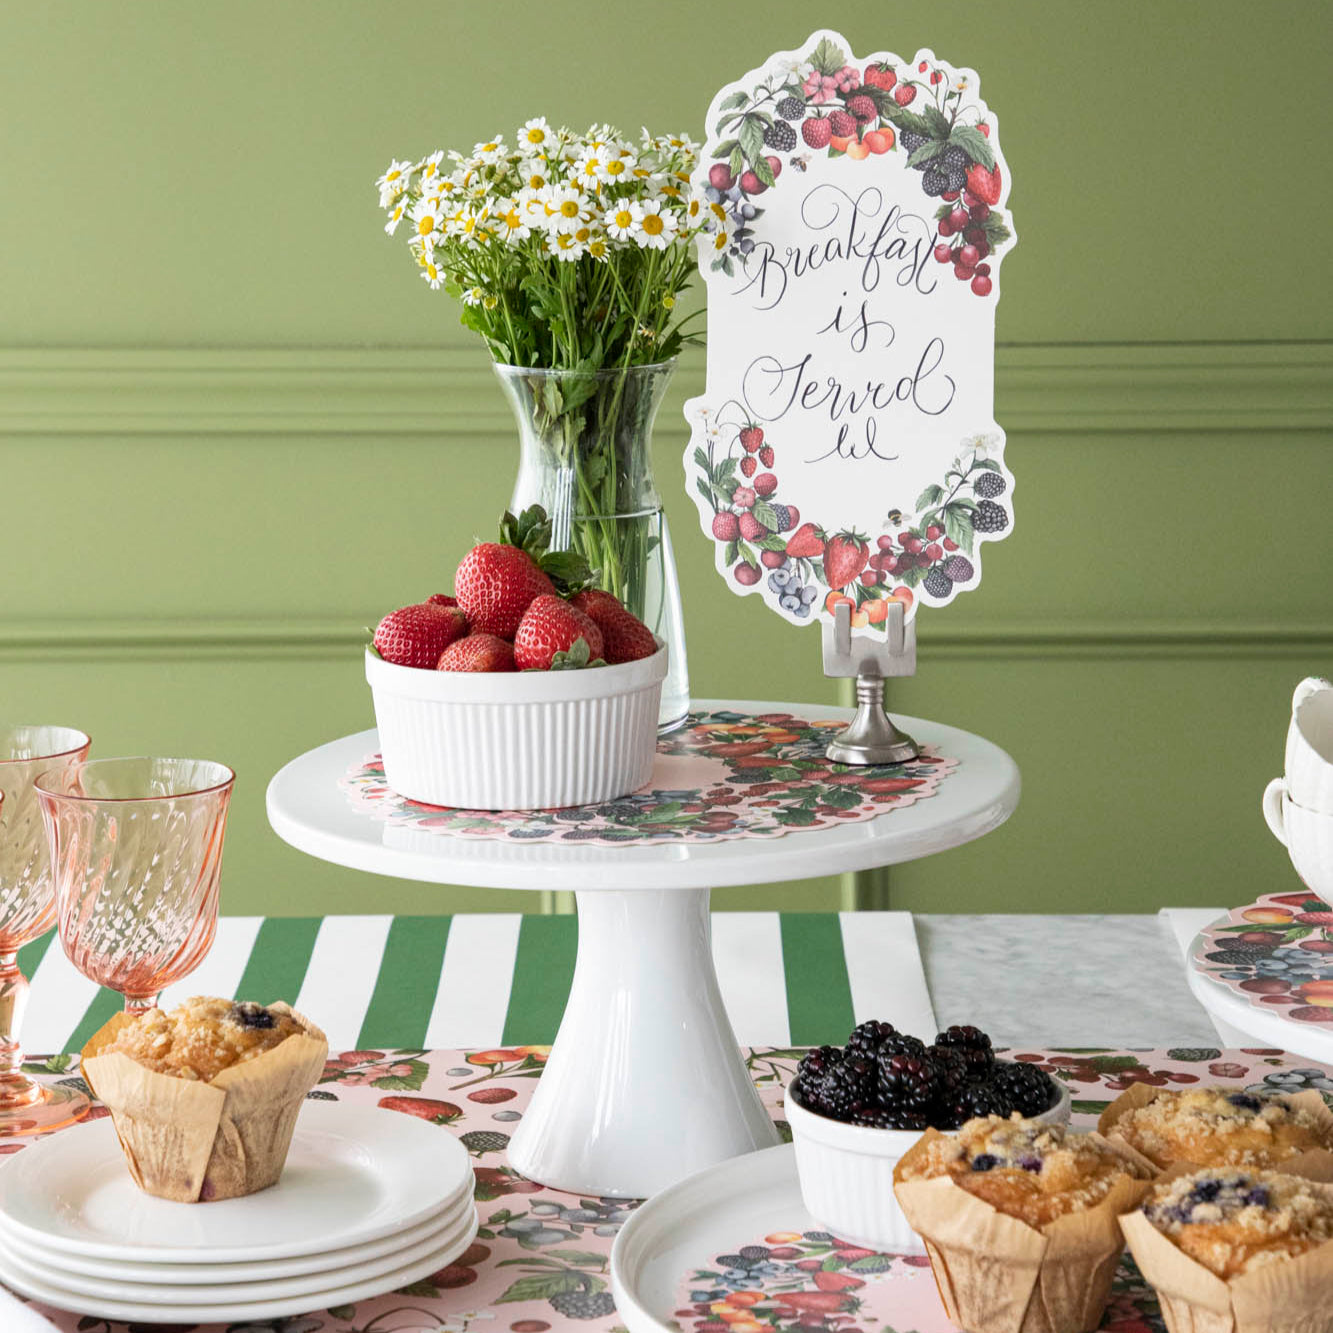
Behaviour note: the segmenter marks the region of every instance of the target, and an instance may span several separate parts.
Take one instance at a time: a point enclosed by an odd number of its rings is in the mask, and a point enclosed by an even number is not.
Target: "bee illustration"
[[[808,155],[795,155],[789,159],[790,165],[799,171],[804,172],[808,169],[810,159]]]
[[[887,512],[886,519],[888,524],[895,525],[901,522],[903,518],[902,511],[895,508]]]

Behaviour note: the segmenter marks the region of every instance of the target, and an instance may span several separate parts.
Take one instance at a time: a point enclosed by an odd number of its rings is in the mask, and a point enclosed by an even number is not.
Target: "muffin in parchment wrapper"
[[[1113,1146],[1141,1157],[1117,1129],[1118,1122],[1126,1115],[1149,1105],[1165,1090],[1136,1082],[1108,1105],[1099,1117],[1097,1129]],[[1323,1148],[1313,1148],[1261,1168],[1299,1176],[1319,1182],[1333,1182],[1333,1152]],[[1333,1114],[1317,1090],[1309,1089],[1301,1092],[1281,1095],[1290,1105],[1309,1114],[1329,1139],[1333,1141]],[[1149,1161],[1155,1175],[1161,1175],[1164,1169]],[[1245,1166],[1244,1162],[1235,1162],[1228,1165]]]
[[[1156,1292],[1169,1333],[1333,1333],[1333,1240],[1295,1257],[1267,1264],[1226,1281],[1183,1252],[1139,1210],[1123,1216],[1119,1221],[1137,1266]],[[1177,1164],[1160,1175],[1155,1183],[1160,1185],[1194,1169],[1188,1164]],[[1333,1198],[1333,1185],[1312,1181],[1310,1187]]]
[[[1107,1195],[1093,1207],[1063,1215],[1038,1230],[971,1194],[948,1176],[903,1180],[903,1173],[940,1133],[930,1128],[904,1156],[895,1171],[895,1194],[906,1217],[925,1245],[948,1318],[967,1333],[1086,1333],[1099,1327],[1125,1242],[1119,1226],[1119,1214],[1135,1209],[1152,1185],[1148,1179],[1128,1174],[1116,1180]],[[1118,1153],[1126,1158],[1127,1172],[1145,1171],[1138,1154]]]
[[[99,1054],[135,1016],[119,1012],[92,1036],[82,1050],[81,1072],[98,1098],[108,1107],[133,1180],[147,1194],[182,1202],[214,1201],[250,1194],[274,1185],[281,1175],[304,1097],[323,1074],[328,1048],[324,1032],[282,1003],[267,1006],[273,1013],[288,1014],[302,1028],[262,1054],[222,1070],[208,1083],[151,1071],[121,1051]]]

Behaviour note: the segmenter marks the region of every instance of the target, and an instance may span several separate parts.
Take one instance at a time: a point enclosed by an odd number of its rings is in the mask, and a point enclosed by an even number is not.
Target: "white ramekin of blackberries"
[[[1032,1063],[996,1059],[989,1036],[973,1026],[951,1026],[930,1045],[897,1030],[891,1023],[873,1020],[858,1025],[844,1047],[822,1046],[806,1053],[786,1094],[786,1115],[791,1126],[802,1193],[806,1207],[819,1223],[840,1238],[871,1249],[921,1253],[923,1247],[901,1212],[893,1193],[893,1173],[898,1161],[927,1128],[952,1131],[976,1116],[1017,1114],[1044,1122],[1068,1123],[1071,1099],[1065,1085]]]

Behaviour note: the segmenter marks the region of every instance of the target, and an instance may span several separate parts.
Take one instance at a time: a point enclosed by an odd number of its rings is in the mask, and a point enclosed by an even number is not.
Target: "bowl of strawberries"
[[[596,587],[596,576],[576,554],[548,550],[552,528],[544,511],[536,505],[518,517],[505,513],[498,541],[477,543],[456,570],[454,595],[437,594],[386,614],[376,629],[364,665],[374,704],[387,785],[403,796],[426,804],[469,809],[547,809],[616,799],[648,783],[654,762],[660,697],[667,670],[667,646],[610,593]]]

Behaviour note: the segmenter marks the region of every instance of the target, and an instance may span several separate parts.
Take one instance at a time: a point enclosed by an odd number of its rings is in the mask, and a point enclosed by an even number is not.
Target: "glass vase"
[[[513,513],[533,504],[543,505],[552,521],[552,550],[577,550],[599,574],[600,586],[611,592],[668,645],[669,667],[659,714],[659,733],[682,724],[689,709],[689,685],[679,588],[668,525],[653,474],[651,447],[653,422],[675,362],[597,371],[494,366],[519,425],[520,462],[511,502]]]

